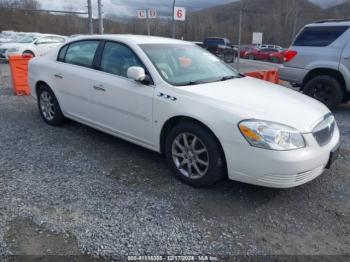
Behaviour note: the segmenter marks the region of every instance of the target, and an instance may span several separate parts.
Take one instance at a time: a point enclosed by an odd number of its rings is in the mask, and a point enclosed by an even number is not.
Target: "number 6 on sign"
[[[175,7],[174,10],[174,20],[181,21],[185,21],[186,19],[186,9],[183,7]]]

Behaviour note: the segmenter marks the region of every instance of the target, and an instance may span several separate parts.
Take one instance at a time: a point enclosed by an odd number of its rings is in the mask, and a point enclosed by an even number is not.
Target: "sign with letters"
[[[147,11],[145,10],[138,10],[137,13],[137,17],[140,19],[146,19],[147,17]]]
[[[153,19],[157,18],[157,10],[155,9],[148,9],[148,17],[149,19]]]

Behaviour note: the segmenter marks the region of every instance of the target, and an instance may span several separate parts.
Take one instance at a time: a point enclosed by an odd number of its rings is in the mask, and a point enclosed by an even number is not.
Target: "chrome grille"
[[[315,127],[312,132],[314,137],[320,146],[324,146],[328,144],[332,138],[335,129],[336,123],[333,115],[329,114],[324,117],[324,119],[319,122]]]

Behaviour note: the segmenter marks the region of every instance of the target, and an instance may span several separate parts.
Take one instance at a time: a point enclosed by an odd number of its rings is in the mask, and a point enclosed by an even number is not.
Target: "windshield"
[[[37,39],[37,37],[31,36],[28,36],[24,37],[18,40],[17,43],[31,43]]]
[[[183,44],[144,44],[139,46],[141,47],[159,72],[164,80],[173,85],[182,86],[228,80],[232,78],[240,77],[240,74],[231,67],[227,65],[215,56],[202,48],[195,45]]]

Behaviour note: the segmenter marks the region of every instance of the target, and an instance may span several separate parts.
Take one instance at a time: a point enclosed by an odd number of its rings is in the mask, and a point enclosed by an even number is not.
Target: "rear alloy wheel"
[[[204,127],[198,124],[190,122],[182,122],[171,130],[166,139],[165,152],[167,160],[178,178],[186,184],[196,187],[203,187],[210,186],[218,182],[223,177],[225,169],[223,154],[221,148],[218,144],[217,139]]]
[[[304,87],[303,93],[318,100],[323,103],[331,109],[338,105],[342,103],[344,95],[343,89],[341,85],[337,79],[331,76],[321,75],[322,76],[317,76],[308,81]]]
[[[38,103],[39,111],[43,119],[47,124],[55,126],[63,124],[65,119],[64,118],[57,100],[54,94],[50,88],[46,85],[41,85],[43,86],[39,87],[38,94]]]

